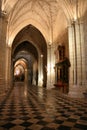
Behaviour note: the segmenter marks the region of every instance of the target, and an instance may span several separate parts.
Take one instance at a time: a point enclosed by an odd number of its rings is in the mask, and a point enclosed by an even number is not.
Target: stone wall
[[[5,93],[6,89],[6,84],[5,80],[6,70],[5,72],[6,68],[6,34],[7,22],[4,16],[3,15],[2,13],[0,16],[0,95],[3,95]]]
[[[84,39],[85,45],[84,46],[85,50],[84,48],[85,54],[85,58],[86,58],[85,62],[86,66],[86,73],[85,71],[86,75],[86,85],[87,83],[87,18],[84,23]]]

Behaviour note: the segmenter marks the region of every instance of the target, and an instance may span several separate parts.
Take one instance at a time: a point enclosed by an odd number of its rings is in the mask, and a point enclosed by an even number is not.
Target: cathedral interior
[[[87,50],[86,52],[87,46],[87,0],[0,0],[0,130],[57,130],[87,130]]]

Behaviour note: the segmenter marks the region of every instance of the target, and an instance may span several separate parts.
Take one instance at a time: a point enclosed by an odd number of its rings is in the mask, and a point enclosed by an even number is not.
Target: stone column
[[[69,39],[69,57],[71,65],[70,69],[70,73],[69,77],[70,75],[69,84],[69,95],[78,97],[83,97],[83,91],[85,90],[84,83],[86,78],[85,65],[85,59],[86,61],[85,57],[84,44],[84,40],[83,40],[84,38],[83,27],[82,23],[77,22],[79,21],[75,21],[71,24],[72,25],[68,27]]]
[[[7,90],[11,87],[13,74],[13,66],[11,64],[11,47],[7,46],[6,49],[6,88]],[[12,62],[13,64],[13,61]]]
[[[77,22],[75,24],[76,40],[76,44],[77,58],[77,85],[82,85],[82,49],[81,36],[80,24]]]
[[[6,90],[6,70],[5,72],[6,64],[6,39],[7,25],[7,20],[4,13],[0,11],[0,95],[1,95],[5,94]]]
[[[28,80],[28,71],[29,70],[25,69],[25,81],[27,84]]]
[[[49,89],[54,87],[55,79],[55,69],[54,71],[55,63],[55,54],[54,56],[55,46],[53,44],[49,44],[51,45],[48,45],[47,52],[47,88]]]
[[[29,91],[27,91],[28,83],[28,70],[29,69],[25,68],[25,74],[24,87],[24,92],[25,98],[27,96],[27,92]]]
[[[43,84],[43,56],[45,55],[41,54],[40,53],[39,60],[39,68],[38,69],[39,71],[38,84],[40,86],[44,85]]]
[[[55,56],[54,52],[56,47],[53,43],[52,45],[51,48],[51,79],[52,85],[54,88],[55,78]]]
[[[80,34],[80,38],[81,50],[81,56],[82,54],[81,59],[82,73],[81,78],[82,76],[82,85],[85,89],[86,84],[87,86],[86,75],[86,67],[87,69],[86,64],[86,56],[85,47],[84,34],[83,24],[82,21],[79,25]]]
[[[35,85],[36,85],[36,77],[37,65],[37,61],[34,61],[33,66],[33,77],[32,84]]]
[[[72,85],[78,84],[77,83],[77,63],[76,59],[77,61],[76,48],[76,41],[75,37],[76,39],[75,32],[75,28],[74,27],[76,26],[70,25],[68,28],[69,44],[69,57],[71,66],[70,69],[70,75],[68,76],[70,76],[69,80],[69,84]]]

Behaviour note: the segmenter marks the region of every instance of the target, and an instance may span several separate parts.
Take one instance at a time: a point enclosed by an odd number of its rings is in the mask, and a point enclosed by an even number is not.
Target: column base
[[[50,89],[55,88],[54,83],[52,82],[48,82],[47,85],[47,89]]]
[[[74,86],[70,86],[68,96],[69,96],[73,98],[84,98],[84,92],[86,91],[86,87],[84,86],[76,85],[72,85]]]

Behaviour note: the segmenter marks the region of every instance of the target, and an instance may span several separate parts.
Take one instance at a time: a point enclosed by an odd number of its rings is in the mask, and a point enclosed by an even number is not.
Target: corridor
[[[0,96],[0,130],[87,130],[87,99],[80,100],[72,99],[67,96],[62,94],[63,93],[59,93],[57,89],[46,90],[45,88],[38,87],[34,86],[30,86],[26,84],[21,83],[17,83],[13,86],[15,87],[8,93],[9,94],[2,99]]]

